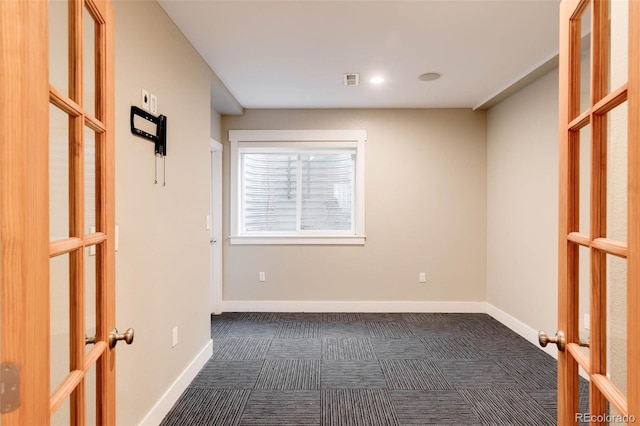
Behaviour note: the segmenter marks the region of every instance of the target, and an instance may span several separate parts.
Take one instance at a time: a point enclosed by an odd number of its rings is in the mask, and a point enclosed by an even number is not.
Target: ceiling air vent
[[[344,74],[344,85],[347,86],[358,86],[359,84],[359,74],[357,73],[348,73]]]

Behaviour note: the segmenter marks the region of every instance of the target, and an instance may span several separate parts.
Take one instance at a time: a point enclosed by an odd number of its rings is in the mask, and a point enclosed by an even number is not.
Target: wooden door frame
[[[2,322],[1,361],[18,364],[21,372],[20,395],[20,409],[2,415],[2,424],[49,424],[49,358],[40,355],[49,352],[49,215],[33,215],[33,211],[48,212],[48,149],[49,114],[48,51],[48,8],[46,3],[27,1],[1,1],[0,6],[0,127],[0,269]],[[40,310],[39,306],[46,306],[46,310]]]
[[[629,193],[628,206],[628,264],[627,325],[628,329],[627,346],[627,360],[640,360],[640,338],[638,331],[640,327],[640,2],[631,0],[629,14],[629,53],[628,105],[629,123],[628,132],[629,148],[628,188]],[[627,393],[629,414],[640,420],[640,367],[628,372],[628,386]]]
[[[566,237],[575,225],[569,222],[569,218],[577,215],[569,215],[569,210],[578,211],[579,203],[577,199],[568,197],[577,192],[576,172],[566,166],[573,155],[566,126],[570,119],[568,102],[563,102],[563,96],[569,95],[573,98],[576,94],[569,94],[569,65],[573,46],[569,44],[569,28],[567,28],[571,15],[578,2],[574,1],[564,0],[560,5],[559,88],[560,97],[559,112],[559,182],[559,229],[558,264],[558,328],[564,331],[567,341],[575,341],[578,335],[578,323],[572,319],[578,318],[577,307],[569,302],[578,298],[578,287],[567,285],[576,281],[570,278],[578,275],[577,248],[570,245]],[[578,413],[578,404],[572,396],[578,391],[578,366],[575,360],[564,351],[558,351],[558,393],[557,404],[559,425],[575,424],[574,413]]]
[[[51,247],[49,236],[49,106],[55,94],[48,81],[49,27],[48,1],[1,1],[0,6],[0,173],[0,325],[2,331],[0,339],[0,361],[17,365],[20,370],[20,404],[18,408],[1,416],[4,426],[50,423],[50,353],[49,262]],[[102,302],[97,308],[97,340],[105,341],[115,322],[115,254],[114,250],[115,210],[115,160],[114,151],[115,113],[114,96],[114,10],[108,0],[96,0],[91,3],[105,19],[105,42],[106,73],[97,77],[104,78],[107,99],[98,102],[103,108],[106,135],[98,166],[103,168],[105,180],[100,199],[106,213],[102,219],[107,239],[98,247],[104,252],[99,268],[105,270],[104,278],[95,285]],[[115,425],[115,352],[106,348],[97,362],[97,383],[101,400],[97,401],[97,420],[99,424]]]
[[[640,419],[640,368],[632,361],[640,358],[640,255],[640,1],[629,1],[629,66],[627,83],[607,94],[609,42],[605,35],[609,35],[608,1],[595,1],[563,0],[560,7],[560,38],[559,91],[560,95],[559,126],[560,163],[558,280],[558,326],[566,335],[566,351],[558,352],[558,425],[577,424],[579,384],[578,379],[578,364],[590,375],[590,415],[597,416],[607,414],[607,400],[629,419]],[[627,243],[607,239],[606,227],[607,113],[624,101],[628,102],[628,230]],[[607,314],[606,253],[626,258],[628,263],[627,290],[627,378],[628,385],[626,398],[606,375],[606,329],[604,321]],[[592,136],[590,224],[590,235],[580,234],[578,230],[579,210],[579,129],[590,123]],[[590,357],[580,350],[578,333],[579,259],[579,245],[590,249],[590,300],[591,324]],[[580,25],[570,22],[580,16],[589,2],[593,6],[592,33],[591,75],[589,107],[586,112],[580,111],[580,58],[581,40]]]

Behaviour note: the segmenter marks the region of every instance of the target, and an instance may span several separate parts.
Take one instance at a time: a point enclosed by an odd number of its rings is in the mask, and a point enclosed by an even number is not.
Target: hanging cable
[[[158,182],[158,174],[157,159],[157,155],[158,154],[154,155],[154,167],[155,171],[154,180],[154,184],[157,184]]]

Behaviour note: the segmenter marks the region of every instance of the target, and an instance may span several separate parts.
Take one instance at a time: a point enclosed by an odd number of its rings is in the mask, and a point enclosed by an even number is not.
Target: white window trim
[[[320,244],[343,245],[364,245],[366,239],[365,232],[365,215],[364,211],[365,201],[365,143],[367,136],[366,130],[229,130],[229,138],[231,146],[230,153],[230,210],[231,234],[229,238],[230,244],[290,244],[313,245]],[[345,235],[273,235],[266,236],[250,235],[242,235],[240,231],[240,210],[239,183],[241,179],[239,164],[239,147],[274,146],[274,141],[283,145],[304,143],[304,147],[353,147],[357,149],[356,162],[356,203],[355,234]]]

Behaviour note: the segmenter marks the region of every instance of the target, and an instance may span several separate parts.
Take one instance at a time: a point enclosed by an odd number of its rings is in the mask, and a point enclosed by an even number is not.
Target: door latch
[[[17,364],[11,363],[2,363],[0,366],[0,414],[8,413],[17,409],[20,405],[20,368]]]

